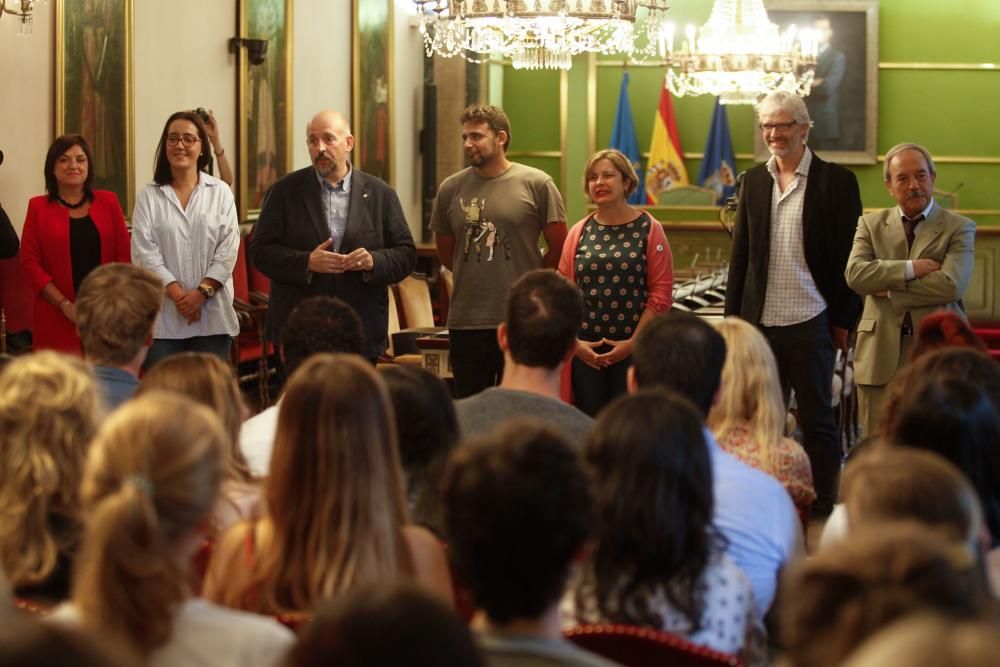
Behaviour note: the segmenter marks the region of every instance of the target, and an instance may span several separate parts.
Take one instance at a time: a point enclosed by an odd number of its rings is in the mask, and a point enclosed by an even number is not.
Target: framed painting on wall
[[[820,45],[813,87],[805,100],[814,124],[807,144],[825,159],[847,164],[874,164],[877,159],[878,91],[878,0],[764,0],[771,21],[784,28],[789,25],[816,29]],[[755,159],[763,161],[769,156],[759,131],[755,141]]]
[[[292,60],[291,42],[292,0],[240,0],[239,9],[240,33],[248,39],[266,40],[268,46],[261,64],[251,63],[246,49],[239,49],[240,80],[238,101],[240,157],[238,180],[239,186],[238,196],[241,222],[256,218],[265,194],[272,184],[290,171],[292,164],[291,140]]]
[[[393,136],[391,118],[393,81],[392,62],[392,0],[353,0],[353,13],[352,126],[355,142],[352,159],[357,168],[392,183]]]
[[[133,126],[132,48],[133,30],[132,0],[56,0],[56,51],[55,134],[77,133],[83,135],[92,150],[93,164],[89,166],[94,176],[94,188],[112,191],[116,194],[126,216],[130,216],[134,198],[134,186],[132,156]]]

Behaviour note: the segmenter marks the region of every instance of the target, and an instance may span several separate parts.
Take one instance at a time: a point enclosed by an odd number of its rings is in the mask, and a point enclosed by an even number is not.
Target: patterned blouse
[[[797,509],[806,511],[816,499],[809,459],[802,447],[795,441],[789,438],[782,438],[775,444],[773,465],[765,458],[765,452],[758,442],[753,439],[746,423],[740,423],[730,429],[727,434],[716,434],[718,444],[726,451],[751,466],[777,479],[788,491]]]

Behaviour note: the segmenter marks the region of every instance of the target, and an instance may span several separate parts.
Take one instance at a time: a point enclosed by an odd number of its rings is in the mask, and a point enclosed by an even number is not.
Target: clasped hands
[[[308,268],[311,272],[318,273],[339,274],[349,271],[369,271],[373,269],[374,265],[373,257],[370,252],[363,248],[359,248],[347,254],[342,254],[328,250],[332,247],[333,239],[327,239],[310,253],[308,263]]]
[[[578,359],[590,367],[600,371],[625,359],[632,353],[633,343],[632,339],[614,340],[605,338],[597,341],[584,341],[577,339],[575,354]],[[612,348],[603,354],[598,354],[595,350],[606,345]]]

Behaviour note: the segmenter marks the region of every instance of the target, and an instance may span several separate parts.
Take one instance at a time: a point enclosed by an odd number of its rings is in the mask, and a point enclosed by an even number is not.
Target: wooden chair
[[[412,273],[395,286],[401,313],[400,324],[403,329],[426,328],[434,327],[433,309],[432,302],[426,276],[418,273]]]
[[[631,667],[741,667],[742,663],[737,657],[695,644],[675,635],[652,629],[633,626],[608,624],[578,626],[564,631],[565,637],[580,647],[609,659]]]
[[[266,299],[254,299],[250,287],[250,274],[246,250],[249,244],[249,235],[242,235],[236,265],[233,272],[234,296],[234,305],[240,325],[240,331],[234,342],[231,361],[236,371],[238,381],[241,385],[247,382],[256,381],[257,395],[260,409],[267,408],[270,402],[269,382],[272,372],[268,361],[273,347],[266,338],[266,323],[267,303]],[[251,371],[241,373],[241,366],[245,368],[254,361]]]
[[[403,349],[396,344],[404,341],[403,338],[397,335],[403,332],[400,326],[400,317],[395,292],[391,287],[387,287],[388,307],[387,348],[385,353],[377,362],[385,364],[422,365],[422,355],[409,349]]]

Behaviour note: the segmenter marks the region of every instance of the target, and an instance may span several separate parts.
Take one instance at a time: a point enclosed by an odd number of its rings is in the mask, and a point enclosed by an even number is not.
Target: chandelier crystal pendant
[[[472,62],[483,62],[493,55],[509,58],[516,69],[570,69],[573,55],[590,52],[597,53],[651,56],[657,54],[663,31],[662,13],[667,10],[666,0],[414,0],[418,9],[420,29],[428,56],[435,54],[444,57],[460,56]],[[636,31],[637,15],[641,7],[645,17]]]
[[[674,49],[674,27],[668,24],[664,29],[659,51],[668,63],[666,86],[676,96],[710,95],[720,97],[721,104],[753,104],[770,92],[782,89],[804,97],[809,94],[814,77],[818,44],[815,31],[790,26],[783,31],[769,19],[762,0],[715,0],[709,20],[698,31],[692,26],[687,27],[679,50]]]
[[[0,19],[5,14],[11,15],[17,18],[19,23],[18,28],[18,35],[30,35],[33,31],[33,12],[35,8],[36,0],[0,0]]]

